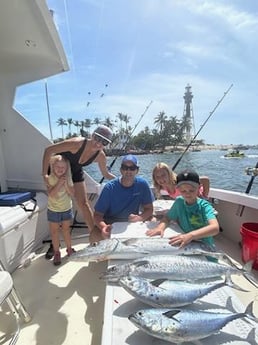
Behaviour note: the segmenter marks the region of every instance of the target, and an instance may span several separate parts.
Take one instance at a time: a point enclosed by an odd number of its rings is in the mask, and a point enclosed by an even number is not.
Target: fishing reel
[[[257,176],[258,174],[258,168],[248,167],[244,169],[246,170],[245,171],[246,175],[255,176]]]

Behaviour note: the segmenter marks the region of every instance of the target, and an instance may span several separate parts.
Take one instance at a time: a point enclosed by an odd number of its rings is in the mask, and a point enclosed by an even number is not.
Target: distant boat
[[[245,157],[245,154],[244,153],[239,151],[240,150],[232,150],[223,156],[226,158],[241,158]]]

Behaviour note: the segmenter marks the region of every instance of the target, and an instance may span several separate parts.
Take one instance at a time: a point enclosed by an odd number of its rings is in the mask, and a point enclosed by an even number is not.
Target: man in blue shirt
[[[95,206],[94,219],[96,227],[90,234],[90,242],[94,242],[102,239],[109,238],[112,227],[111,223],[118,222],[135,222],[144,221],[150,218],[153,213],[153,203],[154,197],[146,180],[141,177],[136,176],[139,170],[138,161],[134,155],[128,154],[122,160],[121,166],[120,168],[121,176],[110,181],[105,185]]]

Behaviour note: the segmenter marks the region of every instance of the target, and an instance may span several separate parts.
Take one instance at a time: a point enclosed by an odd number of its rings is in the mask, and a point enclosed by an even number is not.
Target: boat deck
[[[15,286],[24,304],[31,315],[32,319],[29,323],[22,322],[20,334],[17,345],[43,345],[47,344],[56,345],[84,345],[117,344],[109,338],[102,339],[102,333],[106,288],[106,283],[99,279],[99,273],[106,270],[107,262],[95,263],[73,262],[64,257],[61,266],[56,267],[44,257],[47,246],[46,244],[35,256],[28,266],[19,268],[12,274]],[[243,292],[234,290],[234,294],[238,296],[240,303],[245,307],[250,301],[255,300],[254,309],[255,313],[258,318],[258,290],[242,276],[234,276],[233,281],[250,292]],[[15,328],[15,321],[7,306],[3,303],[0,315],[0,345],[7,345],[9,341],[4,334],[12,332]],[[216,239],[218,246],[230,255],[237,263],[241,264],[241,250],[220,234]],[[75,229],[73,235],[74,248],[78,250],[84,247],[88,241],[88,237],[82,236],[84,229]],[[118,344],[135,344],[138,338],[133,334]],[[144,335],[151,344],[168,344],[167,342],[152,338],[150,336]],[[231,344],[239,344],[240,339],[233,335]],[[223,344],[219,339],[214,336],[212,344]],[[240,344],[256,344],[243,340]],[[253,272],[258,280],[258,270]],[[62,255],[65,256],[65,249],[62,249]],[[130,323],[124,315],[123,319]],[[237,320],[232,323],[238,324]],[[114,303],[113,298],[110,303]],[[135,327],[135,332],[139,332]],[[258,335],[256,330],[256,340]]]

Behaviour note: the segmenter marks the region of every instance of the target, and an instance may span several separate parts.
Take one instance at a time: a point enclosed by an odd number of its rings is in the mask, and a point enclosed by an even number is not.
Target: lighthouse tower
[[[184,136],[187,144],[189,144],[194,136],[195,134],[195,130],[193,112],[192,102],[193,96],[191,91],[191,87],[188,83],[185,88],[184,101],[184,111],[183,115],[184,131]]]

